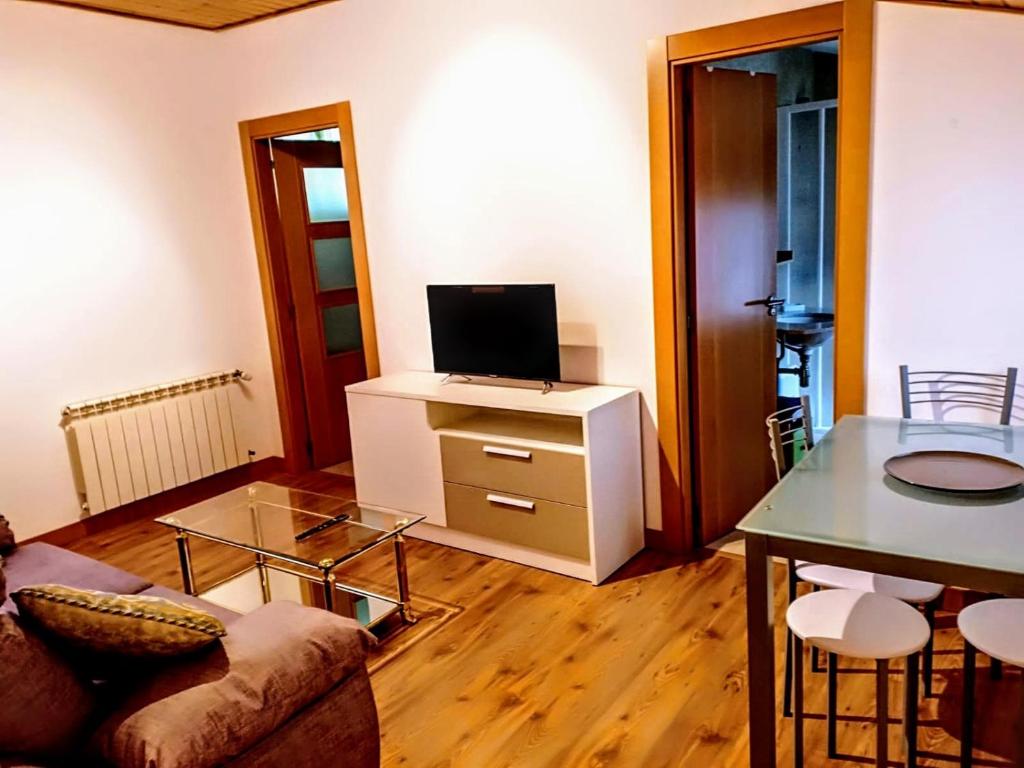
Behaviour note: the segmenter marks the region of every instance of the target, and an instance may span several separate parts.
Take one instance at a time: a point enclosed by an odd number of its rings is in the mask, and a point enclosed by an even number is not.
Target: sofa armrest
[[[163,668],[131,691],[95,733],[91,746],[108,764],[130,768],[199,768],[223,764],[267,736],[298,711],[328,692],[343,680],[365,667],[365,657],[373,637],[354,621],[320,610],[286,602],[272,602],[232,623],[226,636],[208,652]]]

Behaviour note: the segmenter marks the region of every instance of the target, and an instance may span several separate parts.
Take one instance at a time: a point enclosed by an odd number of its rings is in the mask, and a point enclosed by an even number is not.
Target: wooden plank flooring
[[[743,766],[747,764],[744,577],[742,561],[723,553],[688,562],[645,551],[601,587],[499,560],[415,540],[408,545],[412,593],[460,606],[463,612],[377,670],[372,678],[382,723],[383,765],[410,768],[550,768]],[[870,665],[844,662],[840,682],[840,749],[850,760],[830,761],[825,758],[825,675],[807,674],[806,766],[873,765],[875,730],[873,722],[874,690]],[[935,698],[920,707],[922,766],[955,766],[959,747],[960,641],[953,616],[940,614]],[[145,520],[84,538],[71,547],[170,587],[181,588],[173,536],[165,529]],[[1012,758],[1019,678],[1012,670],[996,683],[979,673],[976,766],[1007,766]],[[198,541],[192,551],[200,580],[224,577],[246,563]],[[276,481],[312,490],[351,494],[349,479],[312,472],[302,477],[279,476]],[[792,765],[791,724],[780,718],[780,765]],[[899,718],[902,686],[899,669],[890,676],[891,714]],[[899,724],[890,729],[891,765],[902,765]],[[776,573],[778,613],[781,622],[784,573]],[[778,626],[780,687],[783,634]]]

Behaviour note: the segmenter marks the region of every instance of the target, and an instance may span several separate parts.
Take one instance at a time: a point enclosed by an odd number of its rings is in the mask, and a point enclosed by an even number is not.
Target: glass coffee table
[[[412,623],[403,533],[424,516],[368,509],[353,501],[260,481],[161,517],[154,521],[175,530],[185,593],[243,612],[276,598],[291,599],[355,618],[377,634],[386,634],[396,616],[403,624]],[[190,541],[194,536],[253,554],[252,564],[200,591],[196,588]],[[340,581],[336,571],[359,557],[389,543],[393,546],[397,587],[397,596]]]

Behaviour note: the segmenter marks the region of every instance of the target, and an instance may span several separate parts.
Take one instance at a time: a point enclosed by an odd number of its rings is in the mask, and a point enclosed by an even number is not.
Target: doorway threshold
[[[344,462],[324,468],[321,471],[333,474],[350,477],[354,477],[353,461],[349,460]]]
[[[707,549],[714,551],[732,558],[745,559],[745,542],[742,532],[738,531],[733,531],[707,545]],[[774,563],[785,565],[786,561],[785,558],[773,557]]]

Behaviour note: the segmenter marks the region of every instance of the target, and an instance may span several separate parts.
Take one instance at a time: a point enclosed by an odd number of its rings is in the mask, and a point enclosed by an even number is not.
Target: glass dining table
[[[1024,598],[1024,488],[989,494],[953,494],[911,486],[888,476],[882,466],[892,456],[922,450],[954,450],[988,454],[1024,464],[1024,427],[944,423],[878,417],[846,416],[776,485],[738,525],[745,538],[748,634],[748,686],[750,729],[750,765],[754,768],[775,767],[777,714],[773,603],[773,557],[835,565]]]

